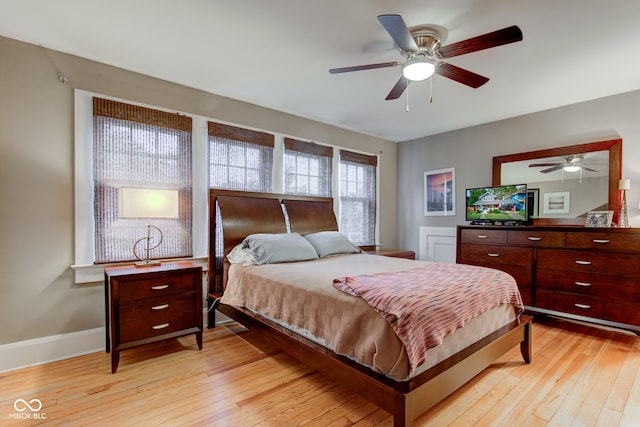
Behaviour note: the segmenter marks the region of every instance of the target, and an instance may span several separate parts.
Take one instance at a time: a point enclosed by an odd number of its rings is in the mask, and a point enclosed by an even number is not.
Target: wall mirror
[[[574,224],[583,225],[587,212],[595,210],[613,210],[616,223],[621,202],[621,193],[618,189],[618,182],[621,177],[622,163],[622,139],[609,140],[493,157],[493,185],[518,184],[527,184],[529,191],[529,206],[534,225],[559,224],[569,225]]]

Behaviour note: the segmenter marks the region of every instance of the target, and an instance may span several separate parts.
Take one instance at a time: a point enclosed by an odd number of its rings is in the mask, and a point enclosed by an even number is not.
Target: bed
[[[472,378],[513,347],[519,345],[525,364],[531,361],[531,317],[514,314],[511,306],[503,305],[471,320],[469,324],[444,337],[443,343],[427,352],[423,363],[416,367],[402,341],[375,341],[399,338],[374,323],[389,323],[370,308],[366,309],[367,303],[337,290],[341,285],[323,286],[304,279],[305,273],[323,283],[347,273],[359,278],[368,272],[372,276],[420,268],[432,268],[431,263],[381,257],[365,254],[348,254],[291,263],[241,266],[227,262],[227,256],[248,236],[258,233],[277,234],[291,232],[304,236],[338,229],[330,198],[325,198],[217,190],[211,189],[209,197],[210,221],[210,254],[222,253],[223,257],[209,256],[208,325],[215,325],[214,308],[278,345],[289,354],[351,389],[393,415],[395,426],[411,426],[414,419]],[[354,354],[350,354],[350,337],[342,341],[336,338],[348,333],[352,320],[338,324],[339,333],[324,331],[324,325],[298,325],[290,317],[271,314],[296,311],[278,306],[272,312],[252,307],[252,297],[259,299],[281,291],[288,297],[272,298],[279,302],[295,295],[306,299],[299,312],[311,311],[315,301],[335,296],[336,302],[323,305],[353,304],[347,310],[366,317],[368,311],[379,320],[355,320],[357,324],[375,325],[365,333],[355,334],[363,337],[362,353],[358,344],[353,344]],[[314,314],[305,314],[304,319],[310,321]],[[365,351],[378,348],[373,356]],[[248,286],[239,292],[238,283]],[[288,292],[298,292],[302,282],[302,295]],[[336,318],[333,313],[327,318]]]

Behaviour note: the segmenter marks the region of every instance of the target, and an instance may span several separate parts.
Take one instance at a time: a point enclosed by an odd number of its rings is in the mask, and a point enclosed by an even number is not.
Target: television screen
[[[507,221],[515,221],[519,223],[524,223],[528,221],[527,198],[527,188],[526,184],[520,184],[516,185],[509,185],[466,189],[466,220],[481,223],[503,223]]]

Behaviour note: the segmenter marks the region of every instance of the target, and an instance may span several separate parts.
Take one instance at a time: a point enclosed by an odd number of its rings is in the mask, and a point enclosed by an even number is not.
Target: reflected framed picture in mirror
[[[585,227],[611,227],[613,215],[614,210],[609,210],[605,211],[592,211],[588,212],[585,223]]]

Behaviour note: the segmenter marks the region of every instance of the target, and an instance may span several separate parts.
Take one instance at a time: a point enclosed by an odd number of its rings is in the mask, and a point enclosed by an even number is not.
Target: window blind
[[[145,219],[119,218],[119,190],[125,187],[179,190],[179,219],[153,219],[152,224],[163,230],[164,238],[162,244],[151,252],[152,259],[192,256],[192,230],[192,125],[190,117],[95,97],[93,101],[94,127],[94,155],[95,263],[105,263],[135,260],[132,250],[135,242],[146,235],[146,227],[149,221]]]
[[[375,245],[376,203],[376,179],[377,157],[344,150],[340,150],[340,230],[354,243],[361,246]]]
[[[301,141],[289,138],[284,138],[285,194],[295,194],[327,197],[331,196],[331,169],[333,154],[333,148],[309,142]]]
[[[247,191],[268,192],[272,191],[272,176],[273,154],[275,137],[271,134],[212,122],[208,122],[209,164],[209,187],[216,188]]]

